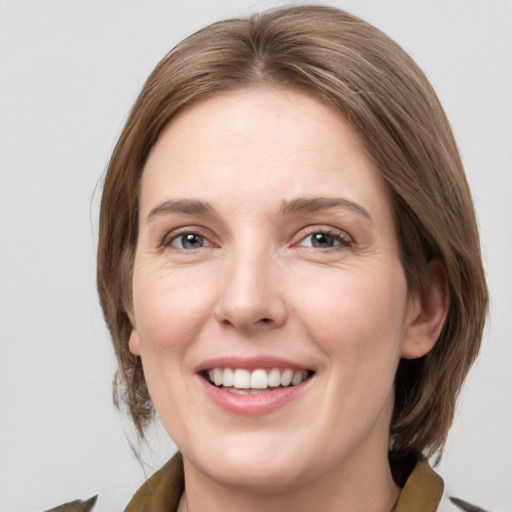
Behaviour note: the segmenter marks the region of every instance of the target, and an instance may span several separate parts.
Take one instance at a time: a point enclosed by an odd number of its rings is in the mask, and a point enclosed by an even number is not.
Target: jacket
[[[443,497],[444,482],[424,460],[418,460],[415,466],[404,485],[398,501],[391,512],[454,512],[458,511],[475,512],[486,512],[485,510],[457,498]],[[138,489],[124,509],[124,512],[176,512],[184,489],[183,461],[179,452]],[[101,500],[97,501],[98,495],[86,501],[77,500],[46,511],[47,512],[96,512],[96,506]],[[121,512],[122,506],[120,510],[108,512]]]

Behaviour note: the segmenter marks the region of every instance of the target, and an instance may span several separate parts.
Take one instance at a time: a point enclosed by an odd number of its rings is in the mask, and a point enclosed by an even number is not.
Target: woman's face
[[[131,351],[141,356],[150,394],[162,423],[185,457],[185,470],[224,484],[277,491],[351,472],[366,472],[386,460],[393,399],[393,380],[400,357],[413,341],[408,332],[418,312],[418,301],[409,296],[401,263],[389,197],[360,139],[340,116],[316,98],[296,91],[258,87],[220,95],[198,102],[171,121],[152,150],[144,170],[140,198],[139,234],[134,267]]]

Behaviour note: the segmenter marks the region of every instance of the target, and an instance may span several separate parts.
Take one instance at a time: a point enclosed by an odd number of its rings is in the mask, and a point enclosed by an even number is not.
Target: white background
[[[94,273],[97,231],[98,183],[134,98],[154,65],[180,39],[209,22],[291,2],[230,0],[110,0],[106,1],[6,0],[0,2],[0,172],[0,510],[4,512],[37,512],[70,499],[85,497],[133,478],[143,478],[143,469],[132,453],[124,432],[131,427],[113,409],[110,390],[115,361],[97,302]],[[474,194],[482,236],[484,256],[492,296],[491,311],[481,356],[466,383],[456,421],[439,469],[452,493],[494,511],[512,511],[512,6],[510,0],[342,0],[329,2],[369,20],[399,42],[422,66],[436,88],[452,122]],[[161,439],[142,452],[147,475],[164,460],[173,447]]]

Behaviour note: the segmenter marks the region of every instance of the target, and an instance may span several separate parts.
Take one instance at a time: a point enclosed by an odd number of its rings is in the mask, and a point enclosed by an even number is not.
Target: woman
[[[231,20],[211,25],[182,42],[153,71],[135,104],[113,154],[105,180],[101,209],[98,260],[98,289],[119,362],[117,397],[127,405],[141,437],[155,410],[180,452],[137,492],[125,510],[318,510],[433,511],[439,508],[444,485],[422,457],[439,457],[452,420],[457,394],[479,348],[488,301],[472,201],[449,125],[431,86],[412,60],[379,30],[337,9],[305,6],[268,12],[245,20]]]

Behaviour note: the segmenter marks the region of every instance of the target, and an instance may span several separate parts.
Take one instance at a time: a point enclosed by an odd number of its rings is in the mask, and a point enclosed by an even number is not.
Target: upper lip
[[[236,357],[221,357],[208,359],[202,362],[195,368],[195,372],[199,373],[214,368],[240,368],[249,370],[279,368],[297,370],[312,370],[312,368],[302,364],[283,358],[267,355],[246,358]]]

